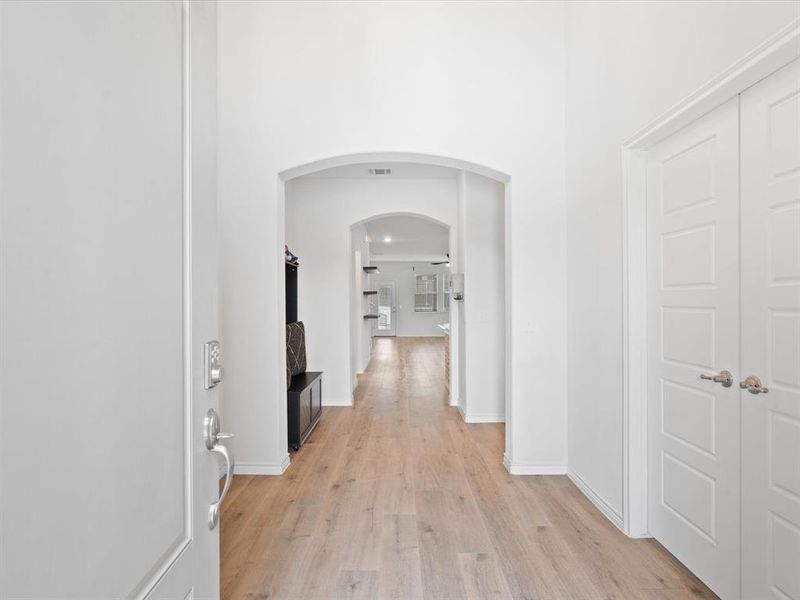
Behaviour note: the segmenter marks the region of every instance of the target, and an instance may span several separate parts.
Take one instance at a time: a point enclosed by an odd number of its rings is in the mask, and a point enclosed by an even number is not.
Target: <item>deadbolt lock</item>
[[[210,389],[222,382],[224,373],[221,361],[220,342],[213,340],[205,343],[204,347],[205,375],[205,389]]]

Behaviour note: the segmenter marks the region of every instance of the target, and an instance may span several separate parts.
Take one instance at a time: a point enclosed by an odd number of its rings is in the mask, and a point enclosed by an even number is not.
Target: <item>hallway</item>
[[[500,424],[465,425],[456,408],[448,406],[444,384],[443,341],[437,338],[377,338],[369,368],[361,379],[354,408],[325,408],[321,423],[282,477],[236,476],[222,512],[222,599],[326,599],[339,598],[456,599],[523,598],[547,600],[586,599],[674,600],[716,597],[655,541],[628,539],[603,517],[565,476],[509,476],[502,464],[504,429]]]

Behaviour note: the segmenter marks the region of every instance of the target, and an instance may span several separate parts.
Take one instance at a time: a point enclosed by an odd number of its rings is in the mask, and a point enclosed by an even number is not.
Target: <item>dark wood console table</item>
[[[303,444],[319,421],[321,416],[321,396],[322,372],[306,372],[293,376],[287,395],[288,438],[289,446],[296,452]]]

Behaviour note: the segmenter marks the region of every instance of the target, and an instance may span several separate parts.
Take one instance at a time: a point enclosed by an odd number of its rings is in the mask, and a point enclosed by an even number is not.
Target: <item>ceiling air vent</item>
[[[390,168],[370,168],[368,172],[372,175],[391,175],[392,171]]]

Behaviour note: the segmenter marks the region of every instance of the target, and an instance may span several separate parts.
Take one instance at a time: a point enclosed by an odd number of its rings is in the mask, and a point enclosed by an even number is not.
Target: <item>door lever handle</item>
[[[235,460],[232,452],[224,445],[219,441],[222,440],[233,438],[233,434],[221,432],[219,415],[211,408],[208,412],[205,418],[204,428],[205,440],[205,445],[210,452],[219,454],[224,459],[226,466],[226,477],[222,492],[221,492],[217,501],[210,505],[209,512],[208,523],[209,529],[214,529],[218,523],[221,506],[230,488],[234,474]]]
[[[763,386],[760,378],[754,375],[749,376],[739,384],[741,389],[745,389],[751,393],[755,395],[763,393],[768,393],[769,389]]]
[[[226,462],[226,476],[225,483],[217,501],[210,505],[208,523],[209,529],[213,530],[219,522],[220,509],[225,498],[230,488],[233,478],[235,462],[232,452],[224,445],[217,443],[210,451],[220,454]]]
[[[723,387],[731,387],[733,383],[733,377],[730,371],[726,370],[722,370],[719,374],[715,375],[711,375],[701,374],[700,378],[704,380],[709,380],[718,383],[722,384]]]

